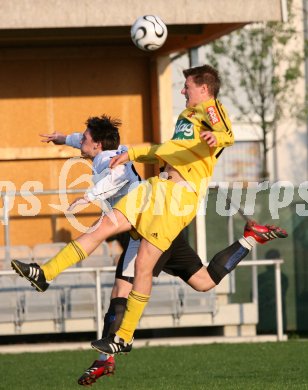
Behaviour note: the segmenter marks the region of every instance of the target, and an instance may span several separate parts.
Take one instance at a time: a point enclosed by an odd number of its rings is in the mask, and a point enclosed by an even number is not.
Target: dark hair
[[[94,142],[100,142],[102,145],[102,150],[114,150],[118,149],[120,142],[120,138],[119,134],[118,127],[121,126],[121,121],[118,119],[113,119],[109,116],[104,114],[100,117],[90,117],[85,123],[90,132],[92,138]]]
[[[183,69],[183,73],[185,77],[192,76],[193,80],[194,80],[195,84],[199,85],[206,84],[208,88],[210,94],[217,98],[219,91],[221,82],[220,77],[218,71],[209,65],[205,65],[201,66],[195,67],[184,70]]]

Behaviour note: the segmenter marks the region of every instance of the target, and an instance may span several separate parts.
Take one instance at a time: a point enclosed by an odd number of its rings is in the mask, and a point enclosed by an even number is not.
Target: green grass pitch
[[[127,356],[122,355],[117,358],[117,367],[115,376],[102,378],[91,388],[95,389],[125,390],[212,390],[241,389],[245,390],[294,389],[308,389],[308,341],[289,341],[280,343],[226,344],[217,344],[176,347],[155,347],[135,349]],[[45,353],[0,354],[1,379],[0,389],[16,390],[66,390],[83,388],[76,383],[78,378],[97,356],[96,351],[72,351]]]

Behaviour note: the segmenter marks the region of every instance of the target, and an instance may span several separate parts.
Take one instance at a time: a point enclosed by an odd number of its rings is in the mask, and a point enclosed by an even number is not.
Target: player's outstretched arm
[[[66,143],[66,138],[67,136],[63,134],[58,132],[55,132],[51,134],[39,134],[41,138],[42,136],[41,142],[46,143],[52,142],[56,145],[62,145]]]

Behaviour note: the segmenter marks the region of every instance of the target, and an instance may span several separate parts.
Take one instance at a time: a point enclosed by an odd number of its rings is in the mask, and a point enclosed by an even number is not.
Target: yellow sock
[[[132,290],[128,297],[126,309],[123,320],[119,329],[116,333],[119,337],[123,339],[127,342],[129,342],[132,340],[135,329],[136,330],[138,323],[147,304],[149,300],[150,296],[142,294]]]
[[[71,241],[68,245],[64,247],[61,251],[41,267],[44,273],[45,277],[48,281],[52,280],[62,272],[62,271],[87,257],[88,255],[82,247],[80,243],[76,241]]]

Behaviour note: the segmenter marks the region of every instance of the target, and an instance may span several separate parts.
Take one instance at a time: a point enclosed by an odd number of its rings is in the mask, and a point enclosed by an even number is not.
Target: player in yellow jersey
[[[52,280],[64,269],[90,254],[102,241],[115,234],[130,230],[136,232],[142,238],[135,264],[135,273],[133,287],[127,301],[127,306],[121,326],[115,334],[92,343],[93,348],[108,354],[131,351],[133,334],[150,296],[153,270],[161,254],[166,251],[182,229],[189,224],[196,214],[199,204],[206,192],[217,158],[224,148],[233,144],[234,140],[229,119],[224,108],[217,99],[220,83],[217,71],[208,65],[184,70],[186,81],[182,93],[186,99],[186,108],[179,117],[172,140],[147,148],[133,148],[111,160],[110,168],[133,160],[143,162],[154,163],[158,162],[163,169],[163,174],[143,182],[133,189],[116,204],[111,212],[104,217],[96,230],[83,234],[65,248],[44,266],[46,280]],[[253,245],[257,241],[262,243],[277,237],[287,237],[286,232],[274,226],[269,227],[252,224],[245,229],[244,237],[245,245]],[[203,291],[215,286],[223,276],[240,260],[221,255],[219,261],[214,260],[208,271],[211,281]],[[36,275],[27,275],[20,273],[29,280],[35,279]]]
[[[109,353],[130,352],[134,332],[150,296],[152,281],[152,271],[161,253],[167,250],[178,233],[191,222],[197,212],[199,203],[205,195],[208,183],[212,175],[218,153],[221,152],[221,148],[232,145],[234,140],[229,118],[217,98],[220,86],[220,79],[217,71],[208,65],[184,70],[185,85],[181,92],[186,97],[186,108],[179,116],[172,139],[163,144],[145,148],[132,148],[117,159],[113,159],[110,166],[114,167],[129,160],[143,162],[157,162],[164,167],[165,178],[156,177],[148,180],[119,201],[115,206],[115,213],[120,211],[143,238],[140,246],[135,265],[135,276],[132,290],[127,301],[127,308],[119,330],[115,334],[104,339],[93,342],[92,347],[102,352]],[[138,207],[131,207],[135,200]]]
[[[199,202],[205,196],[208,183],[212,175],[217,158],[221,153],[224,147],[232,145],[234,141],[230,120],[223,106],[217,98],[220,87],[220,80],[217,70],[207,65],[184,70],[185,84],[181,92],[186,97],[186,108],[179,116],[172,139],[163,144],[145,148],[131,148],[125,153],[112,159],[110,166],[113,168],[128,161],[151,162],[157,162],[164,167],[165,178],[152,178],[132,191],[115,205],[115,211],[120,211],[137,231],[142,238],[135,265],[135,274],[133,288],[128,298],[126,311],[119,330],[114,335],[92,342],[92,347],[101,352],[112,354],[130,351],[132,347],[133,335],[145,307],[150,297],[152,282],[152,271],[162,252],[168,249],[176,236],[184,227],[188,225],[196,214]],[[275,237],[286,237],[286,233],[278,228],[269,226],[259,232],[254,232],[253,228],[246,232],[246,238],[256,240],[260,239],[259,234],[269,234],[273,233]],[[132,208],[133,200],[137,201],[139,207]],[[120,219],[125,227],[126,222],[121,215]],[[218,266],[215,271],[220,272]]]

